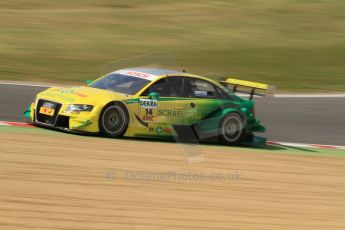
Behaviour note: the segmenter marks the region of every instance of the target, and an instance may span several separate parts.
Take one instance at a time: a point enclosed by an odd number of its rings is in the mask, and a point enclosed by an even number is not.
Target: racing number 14
[[[146,113],[147,117],[149,115],[153,115],[153,112],[151,108],[149,109],[150,108],[145,108]]]
[[[151,108],[145,108],[145,113],[143,117],[141,118],[145,121],[149,121],[153,122],[155,119],[155,117],[153,113],[153,109]]]

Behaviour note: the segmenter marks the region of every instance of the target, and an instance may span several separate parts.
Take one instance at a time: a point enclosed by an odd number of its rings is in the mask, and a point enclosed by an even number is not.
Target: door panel
[[[137,118],[140,122],[142,124],[148,127],[151,132],[156,133],[171,133],[170,129],[165,126],[169,126],[178,124],[179,125],[183,124],[183,114],[185,106],[183,101],[180,101],[183,91],[183,77],[177,76],[171,76],[169,77],[163,78],[154,83],[143,92],[139,99],[138,108],[138,114]],[[149,98],[149,94],[154,92],[159,94],[159,98]],[[166,130],[164,132],[161,130]]]
[[[186,78],[184,82],[184,95],[187,99],[185,105],[185,110],[191,114],[196,114],[193,116],[187,116],[185,119],[185,125],[191,125],[197,122],[206,117],[211,113],[220,108],[221,102],[218,97],[218,93],[215,86],[211,83],[207,81],[201,79],[195,78]]]
[[[220,106],[219,100],[215,99],[186,99],[185,102],[185,108],[184,125],[192,125],[206,117],[206,116],[219,108]]]
[[[186,112],[185,110],[186,106],[186,100],[184,100],[180,98],[159,98],[158,107],[158,122],[162,124],[179,125],[183,125]]]

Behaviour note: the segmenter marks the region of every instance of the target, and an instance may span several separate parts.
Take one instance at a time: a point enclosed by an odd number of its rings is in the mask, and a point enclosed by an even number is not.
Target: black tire
[[[112,137],[122,137],[125,133],[127,130],[129,122],[129,117],[128,112],[124,105],[120,104],[122,103],[115,102],[106,106],[102,111],[99,118],[99,125],[100,133],[105,136]]]
[[[236,113],[230,113],[223,118],[220,125],[219,132],[219,139],[222,144],[224,144],[231,145],[240,143],[245,135],[244,128],[245,127],[244,122],[240,115]]]

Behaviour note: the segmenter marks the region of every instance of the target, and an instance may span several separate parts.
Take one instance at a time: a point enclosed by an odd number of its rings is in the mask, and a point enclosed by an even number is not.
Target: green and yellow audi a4
[[[117,138],[124,136],[131,137],[166,138],[191,138],[199,140],[213,138],[225,144],[234,144],[253,141],[255,132],[266,132],[255,115],[253,95],[257,94],[256,90],[266,91],[269,87],[263,84],[232,79],[230,78],[222,82],[218,82],[204,77],[177,71],[147,68],[128,68],[112,72],[82,87],[53,87],[39,93],[36,98],[35,102],[30,105],[25,113],[28,122],[36,125],[72,131],[91,133],[99,133],[106,136]],[[236,95],[239,87],[250,88],[250,99],[244,99]]]

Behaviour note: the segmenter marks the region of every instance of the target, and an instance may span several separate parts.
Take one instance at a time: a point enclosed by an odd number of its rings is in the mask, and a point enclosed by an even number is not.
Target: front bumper
[[[39,109],[39,102],[36,106],[33,102],[27,109],[24,113],[24,117],[28,123],[55,129],[60,129],[60,130],[81,132],[94,133],[98,133],[99,131],[98,121],[98,117],[92,116],[92,112],[81,112],[77,114],[68,114],[63,112],[63,108],[62,104],[58,108],[56,113],[52,116],[43,115],[38,113]]]

